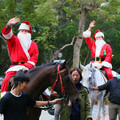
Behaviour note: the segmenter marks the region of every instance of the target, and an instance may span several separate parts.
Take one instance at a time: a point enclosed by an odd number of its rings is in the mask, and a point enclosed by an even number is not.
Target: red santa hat
[[[30,24],[29,21],[24,21],[24,22],[20,24],[22,25],[20,25],[18,30],[22,29],[29,30],[31,35],[32,35],[32,29]]]
[[[97,30],[96,31],[93,36],[93,38],[95,41],[97,37],[103,37],[104,39],[104,35],[99,29]]]

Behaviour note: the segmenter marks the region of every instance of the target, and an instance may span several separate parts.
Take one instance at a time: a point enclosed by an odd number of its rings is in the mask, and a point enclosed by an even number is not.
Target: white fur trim
[[[35,66],[35,63],[32,61],[28,61],[28,63],[33,64],[31,65]]]
[[[98,32],[95,34],[95,38],[100,37],[102,36],[104,39],[104,34],[102,32]]]
[[[30,26],[24,23],[22,23],[19,27],[18,31],[19,30],[22,29],[29,30],[30,31],[29,27]]]
[[[116,72],[112,70],[112,73],[115,78],[117,75],[117,73]]]
[[[1,98],[7,93],[5,92],[1,92]]]
[[[48,88],[42,93],[46,96],[50,96],[50,90],[49,92]]]
[[[96,62],[92,63],[92,66],[96,67],[100,65],[108,68],[110,67],[112,70],[112,67],[111,63],[104,61],[102,63]]]
[[[18,71],[24,68],[26,66],[21,65],[17,65],[17,66],[10,67],[6,72],[11,71]]]
[[[11,38],[13,34],[12,29],[11,30],[7,35],[1,34],[3,35],[5,39],[10,39]]]
[[[100,65],[101,65],[101,63],[95,62],[91,64],[93,65],[92,66],[96,67]]]
[[[102,62],[102,66],[110,68],[109,67],[112,69],[112,64],[108,62],[104,61]]]
[[[88,30],[83,32],[83,37],[86,37],[84,38],[89,37],[91,36],[91,31]]]
[[[30,56],[27,49],[21,44],[24,51],[29,61],[30,57]]]

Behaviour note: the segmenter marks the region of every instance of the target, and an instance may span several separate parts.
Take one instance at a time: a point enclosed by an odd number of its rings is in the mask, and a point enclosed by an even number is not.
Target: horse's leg
[[[100,95],[97,100],[98,102],[98,108],[96,116],[96,120],[100,120],[100,115],[102,103],[102,101],[100,97]]]
[[[90,102],[91,109],[91,113],[92,117],[94,117],[93,114],[94,116],[93,109],[95,101],[91,99],[91,104]]]
[[[102,116],[103,114],[102,119],[103,120],[105,120],[105,111],[106,113],[105,108],[105,101],[106,99],[103,95],[103,100],[101,109],[102,111]]]
[[[39,117],[41,113],[41,110],[38,108],[34,108],[32,109],[28,108],[27,113],[27,120],[39,120]]]
[[[91,99],[91,104],[90,102],[91,108],[91,112],[92,114],[94,104],[94,100]]]

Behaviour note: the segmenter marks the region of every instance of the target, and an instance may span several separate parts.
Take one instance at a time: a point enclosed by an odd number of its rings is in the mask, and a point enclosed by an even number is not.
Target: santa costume
[[[96,40],[97,37],[103,37],[104,39],[104,34],[99,30],[96,31],[93,36],[93,40],[90,36],[91,36],[91,31],[87,30],[88,31],[83,32],[83,36],[85,39],[86,43],[90,49],[91,50],[92,62],[91,60],[92,65],[96,67],[98,66],[102,66],[102,69],[105,70],[109,81],[111,78],[112,80],[113,76],[112,71],[111,72],[112,67],[111,63],[112,57],[112,50],[109,44],[106,43],[103,39],[99,40]]]
[[[7,89],[7,86],[10,78],[16,74],[16,72],[24,68],[25,67],[30,68],[28,69],[34,68],[37,62],[38,58],[39,51],[38,50],[37,44],[31,40],[32,32],[32,31],[29,21],[25,21],[20,25],[19,30],[23,29],[26,30],[27,30],[31,33],[28,33],[24,34],[19,32],[17,36],[14,35],[12,31],[12,26],[9,26],[8,24],[3,28],[2,33],[7,42],[8,49],[10,57],[11,63],[10,67],[6,72],[6,74],[1,87],[1,96],[2,96],[6,93]]]

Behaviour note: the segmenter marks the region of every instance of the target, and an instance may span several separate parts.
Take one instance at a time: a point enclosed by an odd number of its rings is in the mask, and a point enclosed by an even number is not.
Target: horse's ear
[[[80,62],[80,67],[82,70],[86,67],[84,66],[83,66]]]
[[[92,68],[92,63],[90,61],[90,68]]]
[[[61,68],[65,68],[65,66],[69,64],[71,60],[70,58],[69,60],[65,60],[61,65]]]
[[[63,64],[64,65],[68,65],[70,63],[71,59],[67,60],[65,60]]]
[[[70,62],[71,60],[71,59],[67,60],[66,61],[67,66]]]

